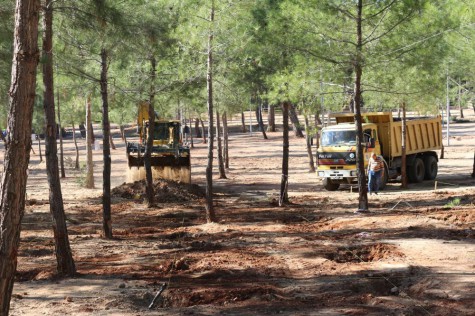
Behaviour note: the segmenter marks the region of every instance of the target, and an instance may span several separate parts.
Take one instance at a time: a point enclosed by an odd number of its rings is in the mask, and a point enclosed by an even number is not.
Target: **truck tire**
[[[425,171],[424,180],[433,180],[436,178],[438,171],[438,163],[436,157],[432,156],[433,155],[429,155],[424,157],[424,161]]]
[[[413,164],[407,168],[407,174],[409,182],[414,183],[419,183],[423,181],[425,176],[425,172],[424,163],[422,159],[420,158],[415,158]]]
[[[328,178],[325,178],[323,181],[323,185],[326,190],[331,191],[335,191],[341,186],[339,185],[341,184],[332,182],[332,180]]]

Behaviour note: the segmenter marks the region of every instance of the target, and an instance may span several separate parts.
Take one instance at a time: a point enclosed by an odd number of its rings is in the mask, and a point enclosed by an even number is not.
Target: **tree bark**
[[[461,99],[462,89],[460,83],[458,85],[458,105],[460,113],[460,118],[463,119],[464,117],[463,108],[461,103]]]
[[[60,133],[59,131],[60,149],[60,160],[61,174],[61,178],[66,178],[65,174],[64,157],[63,137],[62,129],[63,131],[61,119],[60,104],[59,92],[58,90],[57,96],[57,100],[58,118],[58,126]],[[53,2],[51,2],[52,6]]]
[[[226,111],[225,111],[222,116],[223,126],[223,134],[224,146],[223,155],[225,166],[225,168],[229,169],[229,133],[227,121],[227,115]]]
[[[92,149],[93,143],[93,135],[91,117],[91,99],[90,94],[86,100],[86,148],[87,152],[86,165],[86,172],[85,187],[91,189],[95,187],[94,182],[94,169]]]
[[[79,162],[79,148],[77,143],[76,132],[74,123],[72,124],[73,136],[73,140],[75,148],[76,155],[75,162],[75,169],[78,170],[80,169]]]
[[[43,71],[44,95],[43,102],[46,128],[45,135],[45,147],[46,169],[49,186],[49,196],[50,212],[52,216],[55,245],[55,252],[57,263],[57,271],[59,275],[63,276],[67,275],[71,276],[75,274],[76,270],[70,246],[62,195],[58,165],[57,144],[57,126],[55,118],[54,91],[53,68],[53,55],[52,51],[53,47],[53,2],[48,2],[44,8],[43,21]],[[61,127],[59,133],[61,136]]]
[[[474,178],[475,178],[475,151],[474,154],[473,165],[471,177]]]
[[[38,135],[38,147],[40,159],[40,162],[43,162],[42,148],[41,145],[41,138],[39,134]]]
[[[207,140],[205,130],[204,123],[202,119],[200,119],[201,128],[202,134],[203,143],[206,144],[207,142]]]
[[[293,126],[293,130],[296,137],[303,138],[304,136],[302,130],[302,128],[300,124],[295,106],[293,104],[289,104],[289,110],[288,108],[289,114],[289,116]]]
[[[406,105],[404,101],[402,104],[402,124],[401,129],[402,127],[401,135],[402,133],[401,146],[401,188],[406,189],[407,187],[407,167],[406,144],[407,138],[406,133],[407,135],[406,126]]]
[[[357,131],[357,148],[356,152],[357,156],[358,186],[359,190],[358,211],[367,211],[368,209],[367,187],[366,182],[366,177],[364,165],[363,140],[363,134],[361,112],[361,85],[363,56],[362,55],[362,8],[363,10],[362,0],[358,0],[357,27],[357,49],[354,64],[355,79],[354,90],[355,119]]]
[[[202,133],[200,127],[200,120],[197,118],[195,118],[195,130],[196,136],[197,138],[201,138],[202,137]]]
[[[223,151],[221,135],[220,117],[219,112],[220,111],[216,110],[216,122],[217,122],[216,126],[217,144],[218,158],[219,174],[219,178],[222,179],[227,179],[224,164]]]
[[[262,106],[260,101],[259,104],[256,110],[256,114],[258,122],[259,129],[262,133],[263,134],[263,138],[267,140],[268,138],[266,134],[266,132],[264,126],[262,115]]]
[[[241,111],[241,129],[242,133],[246,133],[247,129],[246,130],[245,116],[243,111]]]
[[[213,204],[213,183],[212,178],[213,156],[214,129],[213,122],[213,53],[213,30],[209,29],[208,46],[207,71],[207,79],[208,121],[208,157],[206,171],[206,218],[208,223],[217,221],[216,220]],[[214,0],[212,0],[210,16],[211,25],[213,26],[214,22],[215,9],[214,6]]]
[[[312,150],[311,143],[312,135],[310,135],[309,120],[307,115],[305,115],[305,123],[306,137],[306,141],[307,153],[309,160],[309,172],[315,172],[315,168]]]
[[[103,137],[103,195],[102,199],[103,205],[103,229],[104,237],[110,239],[113,237],[112,231],[111,208],[111,153],[109,140],[110,138],[110,128],[109,115],[108,94],[108,51],[104,48],[101,49],[101,77],[100,81],[102,102],[102,115]]]
[[[267,132],[274,132],[276,131],[275,118],[275,105],[271,105],[270,104],[267,119],[268,117],[268,123]]]
[[[280,191],[279,206],[281,206],[285,203],[288,203],[288,176],[289,154],[289,118],[288,114],[290,105],[289,106],[289,102],[285,101],[282,105],[283,119],[283,148],[282,169],[281,186]]]
[[[144,162],[146,174],[146,189],[147,203],[149,208],[153,207],[155,203],[154,198],[154,193],[152,172],[151,161],[151,155],[153,144],[153,136],[155,127],[155,113],[153,104],[155,95],[155,88],[154,84],[156,76],[156,60],[153,54],[150,58],[150,77],[151,81],[148,106],[149,125],[147,133],[146,150],[145,148]]]
[[[32,117],[35,94],[37,65],[39,60],[38,41],[38,29],[40,1],[34,0],[17,0],[15,10],[13,49],[13,61],[12,65],[9,107],[7,129],[8,133],[6,137],[8,145],[5,152],[1,185],[0,214],[0,315],[8,315],[15,274],[17,265],[17,259],[20,237],[21,223],[24,213],[26,190],[27,172],[30,155],[31,143]]]
[[[109,136],[109,140],[110,146],[112,150],[116,150],[116,147],[113,140],[112,134],[110,131]]]

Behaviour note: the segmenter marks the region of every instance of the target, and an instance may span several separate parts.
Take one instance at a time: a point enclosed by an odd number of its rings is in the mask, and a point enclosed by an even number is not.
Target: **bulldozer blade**
[[[152,179],[165,179],[187,183],[191,183],[191,170],[190,166],[152,166]],[[127,179],[126,181],[130,183],[135,181],[144,180],[146,177],[145,167],[129,167],[127,174]]]

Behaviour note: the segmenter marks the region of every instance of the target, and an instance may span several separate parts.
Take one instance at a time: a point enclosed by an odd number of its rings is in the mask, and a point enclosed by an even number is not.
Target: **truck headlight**
[[[355,170],[356,171],[351,171],[350,174],[350,176],[355,177],[357,176],[357,171]]]
[[[323,177],[325,173],[322,171],[318,171],[318,176]]]

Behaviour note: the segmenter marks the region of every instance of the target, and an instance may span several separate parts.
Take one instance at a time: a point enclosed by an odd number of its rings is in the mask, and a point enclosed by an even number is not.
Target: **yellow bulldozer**
[[[180,121],[174,120],[160,120],[157,114],[155,114],[153,137],[153,144],[151,154],[152,177],[155,179],[160,178],[183,182],[186,183],[191,183],[191,175],[190,150],[188,146],[183,145],[181,134],[181,126]],[[131,182],[145,179],[146,174],[144,164],[144,158],[148,134],[149,124],[149,104],[145,102],[139,105],[137,118],[139,142],[128,142],[126,147],[128,164],[129,169],[127,173],[127,182]]]

